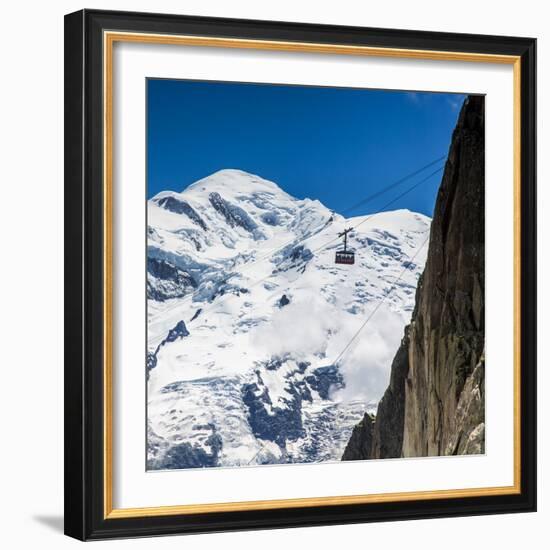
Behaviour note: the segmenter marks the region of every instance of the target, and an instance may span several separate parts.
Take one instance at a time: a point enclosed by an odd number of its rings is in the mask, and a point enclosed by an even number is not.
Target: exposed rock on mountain
[[[484,452],[485,440],[484,387],[485,379],[484,356],[467,380],[461,393],[455,416],[455,431],[448,444],[445,453],[449,455],[464,454],[479,454]]]
[[[484,253],[485,229],[484,206],[484,97],[470,96],[464,104],[455,129],[441,185],[436,202],[426,265],[416,291],[416,303],[412,318],[392,364],[390,384],[379,404],[373,430],[369,456],[364,456],[370,434],[364,434],[365,441],[350,440],[343,456],[347,460],[378,458],[484,453],[484,392],[484,288],[485,282]]]
[[[171,298],[176,298],[184,296],[189,292],[190,288],[194,288],[196,284],[194,280],[189,274],[164,260],[152,258],[148,258],[147,263],[147,294],[149,299],[160,301],[164,301]]]
[[[405,381],[408,365],[409,327],[406,327],[404,336],[392,364],[389,387],[384,394],[378,406],[377,419],[373,427],[373,433],[372,454],[378,458],[388,458],[400,456],[403,439],[403,429],[395,430],[395,426],[403,426],[403,420],[405,404]]]
[[[154,353],[147,353],[147,371],[148,372],[157,366],[157,356],[162,347],[179,339],[189,336],[189,333],[186,326],[184,321],[180,320],[175,327],[169,330],[168,334],[160,343],[157,347]]]
[[[173,196],[167,196],[159,199],[155,202],[160,206],[171,212],[178,214],[186,214],[191,220],[191,221],[206,231],[207,227],[203,220],[196,212],[186,201],[177,199]]]
[[[365,412],[363,419],[354,427],[349,441],[344,451],[342,458],[342,460],[349,460],[366,459],[370,458],[372,451],[374,417]]]

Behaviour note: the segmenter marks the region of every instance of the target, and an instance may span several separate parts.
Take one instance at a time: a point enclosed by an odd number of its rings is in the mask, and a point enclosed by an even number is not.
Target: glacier
[[[331,211],[317,200],[292,198],[275,183],[240,170],[226,168],[194,183],[181,192],[163,191],[147,201],[147,263],[147,468],[152,470],[339,461],[353,428],[367,410],[374,411],[389,380],[390,363],[412,313],[417,282],[424,267],[426,252],[422,247],[429,235],[431,218],[405,209],[347,218]],[[356,251],[356,265],[334,265],[335,251],[342,246],[337,234],[347,227],[357,227],[349,237],[349,246]],[[376,313],[338,361],[334,362],[376,307]]]

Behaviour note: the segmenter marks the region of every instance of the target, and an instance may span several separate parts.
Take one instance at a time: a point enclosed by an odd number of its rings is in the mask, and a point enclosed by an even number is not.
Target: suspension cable
[[[384,303],[388,297],[393,291],[404,274],[409,268],[411,264],[429,240],[429,235],[423,242],[415,253],[410,259],[407,264],[392,284],[389,290],[387,291],[382,299],[373,310],[345,346],[332,364],[337,365],[338,363],[354,342],[362,331],[378,310]]]

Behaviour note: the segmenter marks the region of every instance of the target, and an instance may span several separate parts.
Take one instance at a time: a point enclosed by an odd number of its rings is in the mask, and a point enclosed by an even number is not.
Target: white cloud
[[[252,345],[261,350],[268,356],[281,356],[288,353],[298,360],[309,360],[313,354],[326,353],[326,359],[321,363],[328,365],[337,358],[353,337],[370,312],[365,312],[365,316],[354,315],[338,309],[329,304],[310,299],[300,302],[293,302],[275,313],[271,321],[259,327],[251,336]],[[346,384],[345,388],[336,392],[332,397],[335,401],[351,401],[356,400],[379,401],[388,384],[391,364],[403,335],[403,316],[383,305],[377,311],[350,346],[340,360],[339,365]]]
[[[370,320],[350,347],[340,361],[340,369],[345,379],[346,387],[336,392],[333,398],[340,401],[350,401],[358,399],[365,399],[369,401],[378,401],[383,394],[388,384],[391,364],[403,335],[403,323],[401,315],[382,306]]]
[[[269,355],[282,355],[290,352],[296,359],[301,359],[316,353],[322,353],[326,350],[327,340],[327,333],[330,327],[334,327],[334,316],[338,314],[335,308],[331,305],[310,299],[302,302],[292,302],[274,313],[271,321],[258,328],[251,336],[251,343],[256,347],[263,348]]]

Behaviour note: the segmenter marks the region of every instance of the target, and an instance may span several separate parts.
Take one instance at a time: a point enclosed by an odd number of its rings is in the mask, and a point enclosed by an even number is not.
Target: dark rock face
[[[330,399],[330,392],[336,389],[340,389],[344,387],[344,380],[342,375],[336,365],[328,365],[330,366],[319,367],[313,370],[312,374],[305,377],[305,379],[313,390],[317,391],[319,395],[322,399]]]
[[[255,236],[258,239],[263,237],[256,224],[245,210],[221,197],[219,193],[215,192],[209,194],[209,200],[212,205],[225,219],[228,224],[232,227],[239,226]]]
[[[279,300],[278,304],[280,308],[281,308],[289,304],[290,302],[290,301],[286,294],[283,294]]]
[[[292,442],[306,435],[303,419],[302,408],[304,402],[313,402],[312,392],[316,391],[322,399],[328,399],[332,389],[343,388],[343,377],[336,366],[331,365],[314,369],[305,374],[310,364],[306,362],[298,362],[295,369],[285,374],[287,382],[285,396],[279,399],[278,403],[273,403],[262,376],[263,371],[257,370],[252,381],[242,385],[241,390],[242,400],[246,407],[248,421],[254,435],[260,439],[272,441],[284,449],[287,442]],[[273,357],[263,365],[267,371],[276,371],[292,362],[292,357]],[[315,449],[312,447],[304,451],[315,457]],[[334,418],[326,421],[334,422]],[[317,444],[312,441],[311,445]]]
[[[480,361],[484,347],[485,229],[484,206],[484,98],[470,97],[463,108],[455,131],[444,175],[437,199],[430,237],[430,246],[422,284],[417,295],[417,311],[410,328],[409,367],[406,382],[405,416],[402,456],[444,455],[448,445],[455,434],[457,407],[467,379]]]
[[[313,257],[313,253],[308,248],[303,245],[289,245],[280,252],[280,259],[278,262],[278,266],[274,271],[274,273],[283,272],[302,267],[305,270],[306,265]]]
[[[349,441],[344,451],[342,458],[343,461],[350,460],[362,460],[371,458],[373,436],[374,418],[367,413],[365,413],[364,418],[354,427]]]
[[[246,384],[242,386],[242,399],[248,410],[248,418],[250,426],[255,436],[265,440],[271,440],[283,448],[288,440],[293,441],[303,436],[303,429],[301,409],[302,397],[294,387],[287,398],[285,398],[284,407],[273,406],[267,390],[264,385],[259,372],[257,372],[257,382]]]
[[[391,368],[390,384],[379,404],[374,425],[370,458],[377,458],[484,453],[484,345],[485,229],[484,206],[484,97],[469,96],[464,105],[455,129],[441,185],[436,202],[425,269],[417,287],[415,309]]]
[[[183,214],[189,217],[191,221],[206,231],[207,227],[204,221],[196,211],[185,201],[176,198],[172,196],[168,196],[159,199],[156,201],[158,205],[174,213]]]
[[[404,336],[392,363],[390,382],[378,406],[376,421],[373,426],[372,456],[376,458],[389,458],[401,456],[401,452],[403,440],[404,413],[405,407],[405,381],[408,370],[409,327],[406,327]]]
[[[159,351],[166,343],[173,342],[178,339],[186,337],[190,334],[183,320],[180,320],[171,330],[170,328],[168,335],[160,343],[157,347],[154,353],[148,353],[146,362],[147,364],[147,370],[148,376],[150,371],[157,366],[157,356]]]
[[[277,212],[267,212],[263,214],[262,214],[261,218],[264,223],[271,226],[276,226],[280,224],[281,223]]]
[[[180,320],[169,332],[167,336],[160,345],[164,345],[167,342],[172,342],[180,338],[185,337],[190,335],[183,320]]]
[[[457,406],[455,420],[455,431],[449,442],[445,451],[446,455],[469,454],[483,454],[485,450],[485,425],[484,402],[485,362],[483,357],[465,383]]]
[[[210,429],[211,433],[204,443],[204,446],[194,445],[186,442],[170,447],[162,458],[153,465],[156,469],[180,469],[209,467],[217,465],[218,457],[222,447],[222,439],[216,432],[215,427],[212,425],[205,427]]]
[[[190,320],[191,321],[195,320],[202,312],[202,308],[198,308],[195,312]]]
[[[193,277],[186,272],[176,267],[165,260],[149,257],[147,260],[147,295],[148,299],[159,301],[185,296],[191,290],[197,286],[197,284]]]

